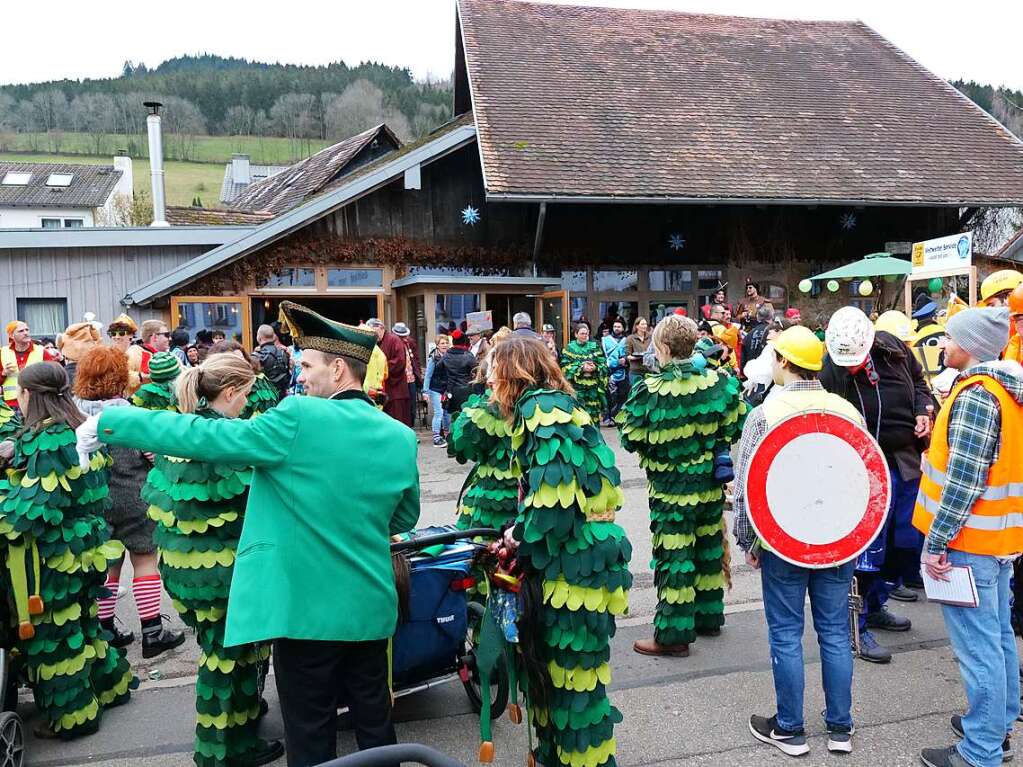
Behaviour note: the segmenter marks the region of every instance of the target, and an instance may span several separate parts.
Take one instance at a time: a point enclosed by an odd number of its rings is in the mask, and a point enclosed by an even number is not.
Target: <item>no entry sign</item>
[[[759,537],[773,553],[793,564],[813,568],[832,567],[854,559],[865,550],[883,526],[890,502],[891,486],[887,463],[876,440],[859,425],[845,416],[826,411],[815,411],[792,415],[771,427],[755,450],[744,477],[749,517]]]

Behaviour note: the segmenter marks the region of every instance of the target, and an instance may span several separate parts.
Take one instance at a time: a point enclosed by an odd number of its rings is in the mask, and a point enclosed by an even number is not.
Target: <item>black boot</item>
[[[158,616],[154,618],[142,621],[142,636],[143,658],[147,659],[155,657],[167,650],[180,646],[186,640],[183,631],[176,631],[163,626],[163,616]]]
[[[123,648],[133,643],[134,639],[133,633],[129,631],[121,631],[116,622],[114,617],[100,621],[101,627],[113,636],[107,643],[114,648]]]

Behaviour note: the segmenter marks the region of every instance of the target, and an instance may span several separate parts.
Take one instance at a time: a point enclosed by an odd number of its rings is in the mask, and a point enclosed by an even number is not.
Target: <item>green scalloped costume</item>
[[[239,417],[244,420],[268,411],[279,403],[280,397],[277,388],[260,372],[255,378],[252,388],[248,396],[246,405]]]
[[[531,707],[531,716],[538,735],[537,759],[545,766],[597,767],[615,765],[614,725],[622,721],[621,713],[609,703],[605,688],[610,682],[610,641],[615,632],[615,618],[627,612],[627,593],[632,581],[628,566],[632,548],[622,528],[614,523],[614,512],[622,506],[623,496],[613,454],[589,416],[568,393],[538,390],[525,393],[516,406],[511,442],[522,476],[524,493],[514,535],[521,542],[517,553],[529,575],[542,577],[544,631],[538,646],[547,666],[551,684],[547,708]]]
[[[724,498],[722,484],[714,478],[714,458],[739,438],[746,411],[738,379],[712,370],[699,370],[688,361],[671,363],[635,384],[618,418],[623,448],[640,455],[640,465],[647,472],[653,551],[652,566],[659,600],[654,621],[656,643],[663,645],[692,644],[697,633],[719,629],[724,623],[723,602],[724,591],[722,517]]]
[[[592,340],[583,345],[574,339],[562,351],[560,365],[566,377],[575,390],[575,395],[578,402],[590,415],[595,424],[600,424],[603,413],[607,410],[607,389],[609,372],[605,355],[598,344]],[[588,361],[593,362],[597,368],[591,373],[582,372],[582,364]]]
[[[448,453],[460,463],[472,461],[476,464],[466,481],[460,504],[457,526],[461,529],[480,527],[500,528],[515,519],[518,509],[518,467],[513,462],[509,424],[501,416],[498,408],[490,402],[491,392],[487,391],[469,396],[452,426],[448,444]]]
[[[269,657],[269,645],[246,645],[224,648],[225,618],[236,550],[241,531],[252,468],[215,464],[159,455],[141,495],[150,504],[149,515],[159,523],[154,537],[161,552],[160,568],[164,586],[185,623],[194,629],[201,650],[196,688],[197,722],[194,761],[202,767],[242,763],[266,746],[256,733],[261,709],[257,685],[257,664]],[[204,407],[195,414],[207,418],[223,417],[214,410]]]
[[[151,381],[143,385],[132,395],[131,400],[132,405],[149,410],[165,410],[176,411],[173,392],[174,386],[174,380],[164,382]]]
[[[38,710],[56,735],[65,740],[97,731],[103,709],[127,702],[138,683],[121,652],[110,647],[98,620],[96,600],[107,593],[104,587],[108,563],[118,558],[122,547],[110,539],[103,513],[108,502],[106,479],[110,458],[102,451],[93,454],[89,471],[80,469],[74,432],[68,425],[50,423],[39,430],[31,430],[14,437],[15,450],[4,479],[0,483],[0,542],[5,562],[5,589],[13,598],[22,631],[32,627],[35,636],[19,638],[16,646],[22,654]],[[3,435],[9,438],[16,419],[7,411],[1,413]]]

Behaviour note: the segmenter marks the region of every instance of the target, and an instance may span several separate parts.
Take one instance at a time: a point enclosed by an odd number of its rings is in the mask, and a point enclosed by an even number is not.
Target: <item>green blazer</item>
[[[251,420],[216,419],[131,408],[113,408],[103,412],[97,429],[103,442],[196,460],[251,465],[254,469],[229,597],[225,644],[229,646],[279,638],[314,640],[361,641],[391,637],[396,627],[397,601],[389,550],[389,536],[415,527],[420,511],[416,436],[411,429],[376,409],[362,393],[344,393],[331,400],[308,397],[287,397],[276,407]]]

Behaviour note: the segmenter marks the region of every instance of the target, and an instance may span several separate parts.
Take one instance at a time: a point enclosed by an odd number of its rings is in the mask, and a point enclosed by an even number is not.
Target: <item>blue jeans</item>
[[[427,390],[432,408],[432,431],[434,437],[439,437],[442,427],[449,432],[451,423],[450,414],[444,410],[441,401],[441,394],[433,391]]]
[[[820,649],[823,687],[826,701],[825,719],[829,730],[850,731],[853,724],[851,715],[853,663],[849,635],[848,599],[855,563],[850,562],[836,568],[814,569],[795,566],[769,552],[763,552],[761,566],[762,586],[776,696],[778,726],[786,730],[799,731],[803,730],[804,666],[802,639],[804,628],[804,601],[809,592],[812,618]]]
[[[1020,710],[1020,688],[1017,649],[1010,621],[1010,578],[1013,568],[1010,562],[1000,562],[997,558],[948,550],[948,562],[958,566],[968,565],[972,568],[979,599],[978,607],[971,608],[942,605],[943,615],[953,649],[958,660],[969,708],[962,721],[965,738],[957,745],[961,756],[976,767],[995,767],[1002,762],[1001,744],[1007,733],[1011,731]]]

